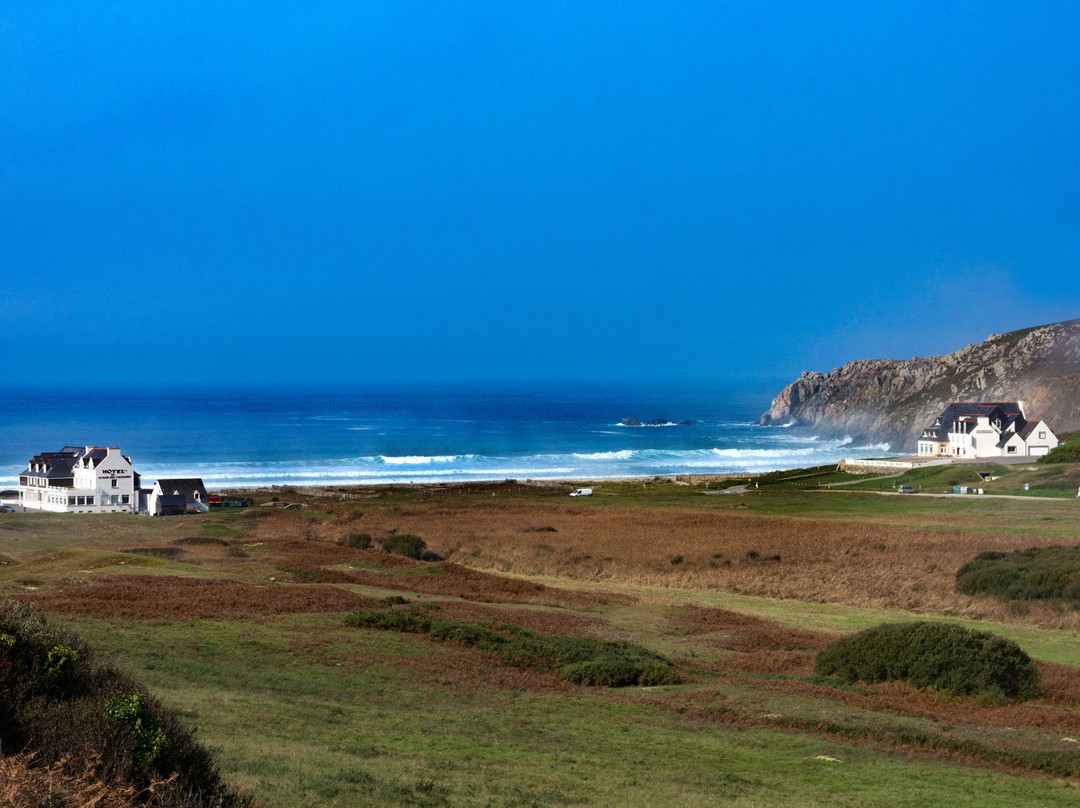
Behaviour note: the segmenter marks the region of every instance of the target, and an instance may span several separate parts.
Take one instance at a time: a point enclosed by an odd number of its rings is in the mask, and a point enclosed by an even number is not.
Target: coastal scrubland
[[[571,485],[514,483],[250,492],[255,507],[168,519],[12,514],[0,518],[0,595],[16,598],[81,636],[97,654],[143,684],[214,750],[224,780],[264,805],[528,806],[533,805],[794,805],[1062,805],[1076,802],[1080,764],[1080,612],[1061,599],[1022,601],[956,591],[956,571],[981,553],[1005,553],[1038,545],[1075,545],[1080,516],[1075,500],[935,499],[824,488],[836,476],[777,479],[741,494],[717,494],[702,481],[596,482],[593,497],[569,499]],[[1038,695],[1010,700],[964,698],[902,682],[854,683],[814,672],[817,654],[839,638],[884,623],[929,620],[1008,637],[1031,656],[1039,673]],[[516,664],[493,634],[553,648],[629,648],[672,673],[642,686],[585,685],[560,675],[561,663]],[[398,630],[354,615],[416,614],[443,632]],[[386,550],[407,547],[414,559]]]

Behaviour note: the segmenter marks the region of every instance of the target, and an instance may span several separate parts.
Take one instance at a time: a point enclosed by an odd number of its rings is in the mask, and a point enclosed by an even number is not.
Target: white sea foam
[[[794,441],[750,443],[694,449],[664,448],[621,449],[593,452],[548,453],[500,457],[471,454],[371,456],[261,462],[227,462],[192,464],[180,467],[162,464],[141,464],[140,470],[148,481],[158,476],[199,476],[212,488],[282,485],[314,485],[394,483],[414,481],[475,481],[510,478],[523,479],[642,477],[683,473],[720,474],[758,473],[780,469],[833,463],[855,451],[885,453],[889,450],[885,444],[853,448],[847,440]]]
[[[444,464],[456,461],[466,461],[475,458],[475,455],[444,455],[440,456],[379,456],[379,460],[384,463],[390,465],[428,465],[440,463]]]
[[[582,460],[627,460],[632,458],[636,453],[632,450],[621,450],[615,451],[589,453],[573,453],[572,457]]]
[[[600,479],[681,474],[729,474],[760,473],[780,469],[831,464],[856,452],[887,454],[887,443],[855,447],[850,439],[826,439],[777,431],[772,433],[715,440],[714,445],[696,448],[645,446],[636,449],[614,448],[604,451],[576,451],[497,456],[473,453],[397,455],[367,455],[267,461],[195,462],[181,464],[139,463],[138,468],[147,481],[160,477],[179,476],[202,477],[211,489],[282,485],[286,486],[492,480],[505,479]]]
[[[798,449],[711,449],[712,453],[719,457],[745,459],[795,457],[806,457],[819,453],[814,449],[806,448]]]

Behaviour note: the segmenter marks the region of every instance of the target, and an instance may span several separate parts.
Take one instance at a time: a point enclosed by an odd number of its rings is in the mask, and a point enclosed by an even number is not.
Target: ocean
[[[756,426],[778,388],[660,386],[410,387],[406,386],[341,390],[272,388],[132,391],[88,386],[84,389],[0,391],[0,488],[12,488],[32,455],[70,445],[119,446],[147,482],[162,477],[201,477],[210,489],[281,485],[325,485],[525,479],[594,479],[689,474],[741,474],[833,463],[854,454],[887,453],[888,446],[854,446],[850,439],[825,440],[797,428]],[[636,418],[641,426],[623,425],[624,418]]]

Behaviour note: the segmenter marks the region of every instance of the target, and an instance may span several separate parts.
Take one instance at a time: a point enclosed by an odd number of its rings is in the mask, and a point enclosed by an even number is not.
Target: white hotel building
[[[65,513],[139,513],[140,477],[133,469],[130,458],[122,455],[119,448],[79,447],[67,446],[57,452],[44,452],[31,459],[26,470],[19,475],[19,504],[28,509]]]
[[[1028,420],[1024,415],[1024,401],[1002,402],[953,402],[924,431],[918,442],[918,456],[963,459],[1006,457],[1035,457],[1044,455],[1062,443],[1045,422],[1040,420]]]

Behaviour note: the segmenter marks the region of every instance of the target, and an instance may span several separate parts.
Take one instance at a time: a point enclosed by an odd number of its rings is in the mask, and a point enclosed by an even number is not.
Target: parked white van
[[[593,493],[593,489],[589,488],[579,488],[571,492],[570,495],[572,497],[591,496]]]

